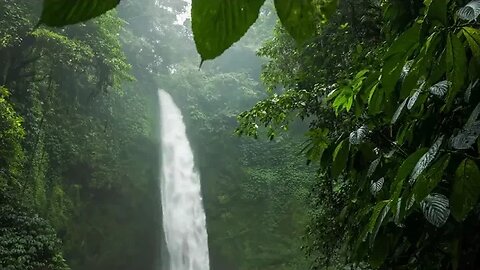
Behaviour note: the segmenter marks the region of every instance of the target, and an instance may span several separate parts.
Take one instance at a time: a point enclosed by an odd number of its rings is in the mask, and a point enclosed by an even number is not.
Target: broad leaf
[[[408,99],[408,98],[401,103],[395,112],[392,118],[391,123],[391,124],[395,124],[397,120],[398,120],[404,109],[407,103]]]
[[[445,81],[441,81],[432,86],[428,89],[430,93],[434,95],[439,97],[443,97],[447,92],[451,84],[449,81],[443,80]]]
[[[464,84],[466,76],[467,59],[464,46],[458,37],[453,33],[449,33],[447,40],[446,60],[447,74],[447,79],[452,83],[451,90],[447,98],[447,105],[451,106],[458,92]]]
[[[45,25],[58,27],[77,23],[88,20],[101,15],[114,8],[119,4],[120,0],[44,0],[42,13],[39,24],[45,24]]]
[[[450,214],[449,201],[447,197],[441,194],[435,194],[428,195],[420,204],[424,215],[427,220],[432,224],[437,227],[443,226],[446,222]]]
[[[459,9],[457,12],[458,17],[464,20],[468,21],[472,21],[477,19],[477,18],[480,14],[480,2],[479,0],[475,0],[470,2],[465,6]]]
[[[475,162],[469,159],[466,159],[461,162],[456,171],[455,176],[451,197],[452,210],[452,214],[456,220],[460,222],[464,220],[467,215],[472,209],[476,204],[480,195],[480,172]]]
[[[383,211],[385,207],[387,207],[390,201],[389,200],[385,200],[379,202],[374,206],[373,211],[366,229],[367,233],[374,233],[377,227],[378,223],[382,224],[384,216],[383,215]],[[380,218],[380,223],[379,221],[379,217],[382,217]]]
[[[447,23],[447,12],[448,0],[430,0],[427,7],[428,7],[427,14],[427,18],[432,21],[437,21],[441,23],[442,25],[446,25]]]
[[[466,39],[473,54],[476,58],[480,58],[480,30],[470,27],[464,27],[462,32]]]
[[[347,140],[342,140],[337,146],[333,154],[332,175],[332,177],[337,178],[345,168],[348,160],[349,148],[350,145]]]
[[[367,172],[367,178],[371,177],[375,171],[379,164],[381,160],[380,156],[379,158],[376,159],[371,163]]]
[[[295,39],[300,42],[304,42],[315,34],[316,27],[315,14],[315,7],[312,0],[275,0],[275,7],[279,18],[282,24],[285,28],[290,34]]]
[[[371,193],[375,196],[380,192],[383,187],[385,181],[384,176],[376,181],[372,181],[371,184],[370,189]]]
[[[367,126],[363,125],[357,130],[350,133],[349,140],[350,144],[356,145],[360,144],[365,141],[365,140],[367,137],[369,131]]]
[[[422,91],[420,87],[419,89],[416,90],[412,96],[408,99],[407,107],[410,111],[414,106],[415,104],[418,99],[418,98]]]
[[[465,150],[471,148],[476,141],[480,134],[480,121],[475,122],[469,126],[467,126],[462,129],[459,134],[452,138],[451,143],[453,148],[458,149]]]
[[[234,43],[238,41],[247,31],[253,23],[257,20],[260,9],[265,0],[192,0],[192,28],[197,49],[202,59],[202,61],[215,58],[220,55]]]
[[[424,154],[416,164],[409,181],[410,184],[414,184],[417,179],[420,175],[430,164],[435,158],[442,143],[444,138],[443,134],[442,136],[441,136],[437,139],[428,151],[428,152]]]
[[[393,89],[399,79],[403,69],[406,63],[407,59],[411,53],[413,48],[418,45],[419,39],[420,27],[418,24],[414,24],[411,28],[406,31],[395,40],[390,47],[387,52],[384,59],[384,64],[382,68],[382,87],[386,93],[390,93]]]
[[[423,200],[427,195],[431,193],[441,180],[444,175],[444,172],[449,163],[450,159],[450,155],[444,155],[437,160],[427,172],[421,175],[415,184],[413,191],[416,197],[419,201]]]

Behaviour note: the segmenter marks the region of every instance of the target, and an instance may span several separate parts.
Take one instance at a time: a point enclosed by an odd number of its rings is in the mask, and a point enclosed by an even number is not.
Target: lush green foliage
[[[478,226],[478,133],[477,125],[479,97],[477,93],[478,63],[477,24],[472,20],[466,20],[461,13],[462,1],[413,1],[409,5],[394,0],[377,7],[373,1],[352,2],[343,0],[337,14],[314,40],[304,48],[296,48],[293,42],[280,31],[260,52],[272,59],[264,68],[263,79],[273,92],[280,91],[240,116],[239,133],[256,136],[260,125],[266,125],[269,137],[274,138],[277,129],[286,129],[291,119],[297,117],[310,121],[309,141],[304,150],[309,160],[319,164],[319,183],[312,195],[320,209],[309,228],[310,242],[307,252],[317,260],[318,266],[332,263],[332,254],[347,262],[368,261],[372,267],[407,267],[411,269],[474,269],[479,264],[475,259],[478,245],[474,241],[471,234]],[[380,29],[381,14],[385,23],[382,32],[371,30]],[[281,85],[285,90],[274,90]],[[358,17],[367,18],[357,22]]]

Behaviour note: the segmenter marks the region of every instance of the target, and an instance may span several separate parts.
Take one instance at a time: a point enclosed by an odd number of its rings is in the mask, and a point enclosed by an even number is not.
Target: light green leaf
[[[197,49],[203,61],[215,58],[220,55],[234,43],[238,41],[247,31],[253,23],[257,20],[260,9],[265,0],[192,0],[192,28]]]
[[[475,57],[480,59],[480,31],[477,29],[469,27],[464,27],[462,32],[466,39],[472,52]]]
[[[58,27],[77,23],[88,20],[101,15],[114,8],[119,4],[120,0],[44,0],[42,13],[39,24],[44,24],[50,26]]]
[[[475,162],[469,159],[466,159],[461,162],[456,171],[455,176],[452,193],[450,198],[451,200],[452,214],[456,220],[460,222],[464,220],[467,215],[472,209],[476,204],[480,195],[480,172]]]
[[[334,151],[333,156],[332,173],[332,177],[337,178],[345,168],[348,160],[349,149],[350,145],[347,140],[342,140],[337,146]]]
[[[480,1],[478,0],[474,0],[465,5],[464,7],[460,8],[457,12],[458,17],[464,20],[468,21],[472,21],[477,19],[477,18],[480,14]]]
[[[304,42],[315,34],[316,29],[315,12],[315,7],[312,0],[275,0],[275,7],[279,18],[282,24],[292,37],[299,42]]]

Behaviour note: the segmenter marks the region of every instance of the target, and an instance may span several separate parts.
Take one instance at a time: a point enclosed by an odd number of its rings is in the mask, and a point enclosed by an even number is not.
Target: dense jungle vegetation
[[[13,270],[108,269],[160,269],[161,221],[158,186],[159,160],[157,89],[168,90],[182,109],[201,178],[208,228],[211,268],[221,270],[294,269],[480,269],[480,141],[480,95],[479,91],[480,59],[480,1],[450,0],[198,0],[186,1],[164,0],[0,0],[0,268]]]

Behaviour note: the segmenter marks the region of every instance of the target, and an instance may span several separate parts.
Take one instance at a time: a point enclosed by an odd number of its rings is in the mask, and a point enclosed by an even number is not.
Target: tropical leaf
[[[451,143],[452,147],[456,149],[460,149],[463,150],[471,148],[476,141],[480,134],[480,121],[479,121],[474,122],[474,123],[467,127],[467,126],[462,129],[459,134],[452,138]]]
[[[316,30],[316,21],[315,7],[312,0],[274,0],[276,10],[282,24],[292,37],[298,41],[303,42],[314,35]]]
[[[480,30],[470,27],[464,27],[462,32],[466,39],[473,54],[476,58],[480,58]]]
[[[429,92],[434,95],[439,97],[443,97],[447,92],[450,86],[451,86],[451,82],[445,80],[437,83],[429,88]]]
[[[382,88],[385,93],[389,94],[393,89],[401,75],[403,69],[406,63],[407,59],[412,52],[412,48],[414,48],[419,45],[420,29],[420,25],[415,23],[412,27],[407,30],[396,39],[389,48],[385,56],[384,60],[384,64],[382,68],[382,77],[381,75]]]
[[[345,140],[342,140],[337,146],[334,151],[333,156],[333,162],[331,170],[332,174],[332,177],[337,178],[345,168],[348,160],[349,148],[350,144]]]
[[[354,145],[356,145],[360,144],[365,141],[369,131],[367,126],[364,125],[355,131],[351,132],[349,138],[349,142]]]
[[[477,18],[480,14],[480,2],[479,0],[475,0],[470,2],[466,5],[458,10],[457,13],[458,17],[464,20],[468,21],[472,21],[477,19]]]
[[[468,103],[470,102],[471,93],[472,91],[477,85],[479,81],[479,79],[475,80],[475,81],[470,83],[465,92],[464,99],[465,102]]]
[[[424,199],[427,195],[431,193],[442,179],[444,175],[444,172],[449,163],[450,159],[450,155],[448,154],[439,158],[431,167],[431,168],[426,171],[426,173],[422,174],[416,182],[414,186],[413,191],[416,197],[416,199],[420,201]]]
[[[384,176],[376,181],[372,181],[370,188],[371,193],[375,196],[380,192],[383,187],[385,181]]]
[[[455,176],[452,193],[450,198],[452,203],[452,214],[457,221],[463,221],[467,215],[472,209],[476,204],[479,198],[480,194],[480,172],[475,162],[469,159],[466,159],[461,162],[456,171]]]
[[[480,104],[479,102],[472,112],[469,117],[465,125],[465,127],[472,127],[477,120],[480,113]]]
[[[432,224],[437,227],[442,227],[446,222],[450,214],[449,201],[447,197],[441,194],[434,193],[427,196],[420,204],[424,215],[427,220]]]
[[[371,163],[367,172],[367,178],[370,178],[373,174],[378,166],[381,160],[380,156],[379,158],[376,159]]]
[[[416,102],[422,90],[421,89],[420,87],[419,89],[417,89],[414,93],[408,100],[407,108],[410,110],[412,109]]]
[[[395,112],[392,118],[391,123],[391,124],[395,124],[397,120],[398,120],[404,109],[408,101],[408,98],[401,103]]]
[[[366,229],[367,233],[371,233],[372,234],[371,239],[372,240],[374,240],[379,228],[387,214],[389,209],[388,208],[385,212],[384,209],[389,206],[387,205],[391,202],[388,200],[378,202],[373,208],[373,211]],[[374,237],[373,234],[374,234],[376,235]],[[366,239],[362,239],[363,241]]]
[[[77,23],[88,20],[101,15],[114,8],[119,4],[120,0],[44,0],[43,4],[43,8],[39,24],[44,24],[50,26],[58,27]]]
[[[431,147],[418,161],[414,168],[411,176],[409,182],[410,184],[414,184],[417,179],[420,175],[430,164],[435,158],[442,143],[444,138],[443,134],[442,136],[441,136],[437,139]]]
[[[452,104],[458,92],[464,84],[467,72],[466,73],[467,59],[465,49],[463,44],[459,38],[453,33],[449,33],[447,40],[446,59],[447,80],[452,83],[449,93],[447,97],[447,104],[449,108]]]
[[[247,31],[250,27],[258,18],[259,11],[265,0],[232,0],[228,1],[222,0],[193,0],[191,13],[192,15],[192,29],[197,50],[202,58],[202,61],[215,58],[220,55],[234,43],[238,41]]]

